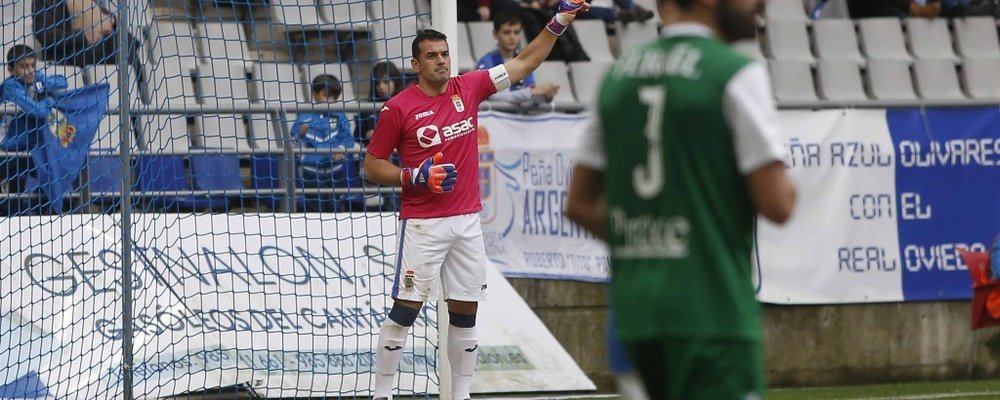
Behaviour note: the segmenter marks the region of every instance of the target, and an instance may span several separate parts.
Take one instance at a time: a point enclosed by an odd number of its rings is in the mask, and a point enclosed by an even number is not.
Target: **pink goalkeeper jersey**
[[[450,193],[433,193],[425,189],[408,185],[403,188],[400,218],[437,218],[479,212],[481,208],[478,173],[478,106],[485,99],[498,91],[487,70],[477,70],[450,79],[445,93],[432,97],[428,96],[416,85],[412,85],[386,102],[380,113],[368,150],[369,155],[388,160],[394,149],[398,149],[403,167],[417,168],[421,162],[439,152],[443,153],[443,163],[455,164],[458,174],[457,183]]]

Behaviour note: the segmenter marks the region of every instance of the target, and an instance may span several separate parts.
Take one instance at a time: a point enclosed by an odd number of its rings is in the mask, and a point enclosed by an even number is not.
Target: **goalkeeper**
[[[392,399],[394,381],[409,329],[413,324],[424,301],[435,298],[442,285],[449,312],[450,326],[447,337],[452,378],[452,392],[455,399],[468,399],[477,355],[476,315],[479,301],[486,299],[486,258],[479,213],[481,209],[478,173],[478,106],[487,97],[520,81],[540,65],[550,52],[558,36],[569,26],[578,11],[584,11],[589,7],[581,0],[561,0],[559,11],[548,24],[547,31],[539,35],[516,57],[491,69],[474,71],[452,78],[449,48],[445,34],[430,29],[422,31],[413,39],[411,66],[418,76],[418,84],[409,87],[384,104],[364,161],[365,176],[372,182],[403,187],[400,213],[399,248],[396,273],[391,295],[395,302],[380,330],[376,353],[375,399]],[[399,152],[402,169],[388,160],[394,150]]]

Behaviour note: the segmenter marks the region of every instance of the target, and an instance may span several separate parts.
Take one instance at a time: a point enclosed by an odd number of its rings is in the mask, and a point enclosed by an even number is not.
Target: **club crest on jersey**
[[[461,99],[459,95],[453,95],[451,98],[452,101],[455,109],[458,112],[464,112],[465,109],[464,104]]]

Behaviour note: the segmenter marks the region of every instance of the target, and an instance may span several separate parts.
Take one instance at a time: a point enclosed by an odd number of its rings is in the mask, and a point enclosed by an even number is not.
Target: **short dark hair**
[[[502,26],[508,24],[516,24],[520,25],[523,24],[522,20],[518,14],[514,12],[509,10],[505,10],[500,12],[496,14],[493,20],[493,33],[499,32]]]
[[[412,57],[416,59],[419,58],[420,52],[420,43],[427,41],[447,41],[447,36],[441,32],[431,29],[424,29],[419,32],[413,40],[411,45]]]
[[[325,74],[317,75],[312,81],[311,86],[311,91],[313,94],[321,92],[325,92],[330,97],[335,99],[340,97],[343,89],[342,84],[336,76]]]
[[[6,57],[6,64],[13,64],[22,59],[32,57],[37,57],[34,49],[29,46],[21,44],[18,44],[11,47],[8,51]]]

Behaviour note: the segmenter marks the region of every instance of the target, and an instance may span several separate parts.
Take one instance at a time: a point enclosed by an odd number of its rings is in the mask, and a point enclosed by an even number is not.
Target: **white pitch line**
[[[943,399],[958,398],[972,396],[1000,396],[1000,392],[990,391],[992,392],[978,392],[956,393],[927,394],[923,395],[896,396],[892,397],[869,397],[845,399],[843,400],[930,400]]]

